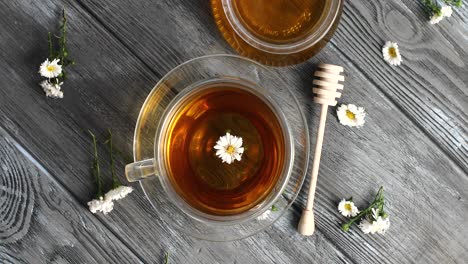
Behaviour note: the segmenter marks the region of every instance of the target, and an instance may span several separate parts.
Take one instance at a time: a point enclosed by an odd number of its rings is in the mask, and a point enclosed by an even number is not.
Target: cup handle
[[[155,174],[154,159],[146,159],[148,160],[144,160],[129,164],[128,163],[125,167],[125,174],[129,182],[135,182],[143,179],[149,177],[156,176]]]

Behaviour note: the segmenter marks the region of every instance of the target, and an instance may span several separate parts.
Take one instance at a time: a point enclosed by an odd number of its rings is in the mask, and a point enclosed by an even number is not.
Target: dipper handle
[[[327,114],[328,108],[329,105],[334,106],[338,103],[334,98],[341,98],[341,93],[336,90],[344,88],[343,84],[339,84],[339,81],[344,81],[344,76],[340,74],[345,70],[342,67],[329,64],[319,64],[319,70],[314,73],[314,76],[319,77],[314,80],[315,87],[313,88],[314,98],[314,102],[322,105],[319,125],[313,163],[311,179],[306,207],[303,212],[298,227],[298,231],[303,235],[309,236],[313,234],[315,230],[315,226],[313,208],[315,193],[320,162]]]

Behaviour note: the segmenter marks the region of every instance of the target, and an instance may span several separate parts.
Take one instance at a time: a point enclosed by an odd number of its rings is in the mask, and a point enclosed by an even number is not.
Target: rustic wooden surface
[[[465,263],[468,258],[468,150],[467,142],[468,78],[468,7],[456,8],[452,17],[435,26],[428,24],[421,2],[411,0],[369,1],[346,1],[341,23],[333,39],[320,54],[302,65],[273,69],[284,78],[303,106],[314,139],[319,110],[311,101],[312,73],[320,61],[344,65],[347,76],[346,89],[340,101],[358,104],[368,108],[367,124],[361,129],[344,128],[332,117],[328,121],[315,204],[317,231],[313,237],[301,237],[295,229],[306,194],[302,193],[286,216],[265,231],[241,241],[222,243],[200,241],[174,231],[145,199],[139,187],[107,216],[90,214],[85,203],[92,198],[95,188],[89,169],[91,158],[90,142],[83,130],[89,127],[98,132],[112,127],[116,145],[126,153],[131,153],[132,135],[139,109],[149,91],[161,76],[183,61],[206,54],[234,53],[220,35],[213,21],[208,0],[150,1],[81,0],[77,1],[14,0],[0,2],[0,58],[3,63],[0,76],[0,263],[162,263],[165,252],[170,252],[170,263]],[[37,68],[47,54],[46,33],[58,26],[60,11],[64,5],[69,17],[69,48],[78,65],[70,69],[63,100],[46,99],[39,86]],[[392,225],[387,235],[365,235],[355,228],[345,234],[338,228],[343,219],[336,210],[336,204],[343,197],[352,196],[359,207],[371,199],[380,185],[385,186]],[[390,67],[381,59],[381,47],[386,40],[398,41],[404,60],[402,67]],[[125,163],[118,160],[119,168]]]

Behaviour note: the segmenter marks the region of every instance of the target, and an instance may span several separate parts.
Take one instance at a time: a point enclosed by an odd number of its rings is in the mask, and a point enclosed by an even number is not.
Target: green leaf
[[[279,211],[279,208],[275,207],[277,206],[273,204],[271,208],[271,212],[272,210],[274,212]]]

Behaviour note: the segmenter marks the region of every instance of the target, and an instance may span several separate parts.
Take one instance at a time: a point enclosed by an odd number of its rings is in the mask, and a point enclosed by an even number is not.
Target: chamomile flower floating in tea
[[[383,56],[386,61],[390,64],[396,66],[400,65],[402,61],[401,55],[399,51],[398,44],[394,42],[388,41],[387,41],[382,49]]]
[[[41,75],[42,76],[48,78],[54,78],[60,75],[62,71],[62,65],[59,64],[60,59],[55,59],[51,61],[48,60],[50,59],[46,59],[40,66],[40,68],[39,72]]]
[[[365,121],[365,117],[366,115],[365,110],[363,107],[359,107],[353,104],[349,104],[347,105],[343,104],[338,107],[337,111],[337,115],[339,120],[342,125],[353,127],[360,127],[364,125]]]
[[[236,160],[241,161],[241,157],[245,149],[242,147],[243,141],[241,137],[236,137],[227,132],[225,136],[221,136],[214,147],[217,151],[216,150],[216,154],[222,161],[224,163],[230,164]]]
[[[342,199],[338,206],[338,209],[341,214],[346,217],[352,217],[356,216],[359,212],[358,208],[356,207],[352,201],[348,200]]]

